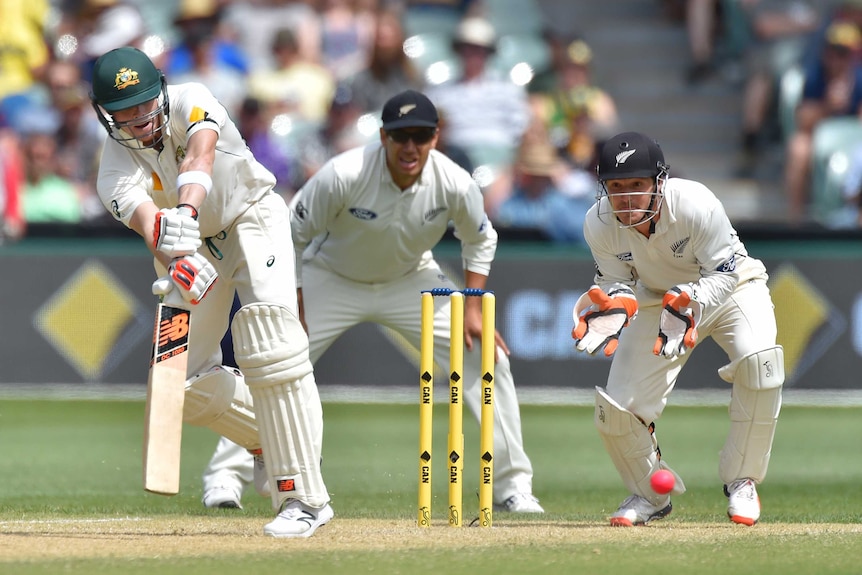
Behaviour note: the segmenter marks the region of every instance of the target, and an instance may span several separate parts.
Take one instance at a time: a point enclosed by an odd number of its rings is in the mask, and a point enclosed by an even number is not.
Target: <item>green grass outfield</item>
[[[172,574],[399,573],[556,573],[839,574],[862,573],[862,407],[785,407],[779,423],[769,475],[760,489],[763,512],[761,523],[751,529],[729,523],[716,465],[728,426],[726,407],[668,407],[656,429],[664,455],[685,480],[689,492],[674,498],[674,512],[668,519],[643,528],[609,529],[606,518],[627,494],[594,432],[591,407],[524,406],[522,412],[525,442],[535,468],[534,489],[548,513],[542,516],[494,515],[494,529],[446,528],[445,458],[446,408],[439,405],[435,419],[434,529],[415,528],[417,473],[417,405],[325,404],[324,473],[337,516],[309,540],[273,540],[262,536],[262,525],[272,517],[269,501],[247,492],[243,511],[205,510],[200,503],[200,474],[218,438],[207,429],[185,427],[182,494],[169,498],[144,493],[141,488],[141,435],[144,406],[141,401],[51,401],[1,400],[0,405],[0,574]],[[466,418],[465,518],[478,509],[477,425]]]

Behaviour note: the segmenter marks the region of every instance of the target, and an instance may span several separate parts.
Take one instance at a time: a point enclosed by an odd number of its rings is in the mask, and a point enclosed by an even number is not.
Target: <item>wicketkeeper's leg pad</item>
[[[196,375],[187,380],[184,407],[184,421],[192,425],[207,427],[247,449],[260,449],[259,434],[254,412],[252,397],[240,371],[227,366],[216,366],[207,371]]]
[[[322,409],[308,354],[308,340],[299,320],[290,309],[281,305],[269,303],[255,303],[243,307],[236,313],[232,323],[235,357],[253,397],[264,458],[274,507],[279,508],[286,499],[297,499],[312,507],[322,507],[330,500],[320,470],[320,461],[322,445]]]
[[[729,410],[731,422],[729,433],[720,457],[719,476],[726,485],[738,479],[749,478],[758,483],[766,476],[774,435],[782,401],[782,387],[785,379],[783,349],[780,345],[751,354],[722,368],[719,372],[722,378],[733,382],[732,395]]]
[[[652,473],[659,469],[666,469],[674,474],[676,481],[672,493],[678,495],[685,492],[685,487],[681,478],[661,460],[656,439],[649,426],[631,412],[621,406],[602,389],[596,386],[596,404],[594,422],[608,452],[624,483],[630,492],[645,498],[655,505],[665,502],[666,495],[658,495],[651,489],[650,480]]]

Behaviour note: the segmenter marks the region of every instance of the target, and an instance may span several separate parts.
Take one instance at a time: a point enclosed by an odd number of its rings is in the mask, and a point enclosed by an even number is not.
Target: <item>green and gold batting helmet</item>
[[[144,52],[132,47],[123,47],[109,51],[97,59],[93,67],[91,100],[99,118],[111,138],[130,148],[151,147],[159,143],[169,111],[165,76]],[[135,107],[150,101],[160,99],[156,108],[145,116],[122,124],[115,121],[112,116],[115,112]],[[144,138],[145,143],[129,135],[123,128],[129,125],[139,125],[157,117],[161,116],[155,123],[154,130]]]
[[[92,98],[109,113],[133,107],[158,97],[162,89],[162,74],[146,54],[139,50],[131,47],[123,47],[111,51],[98,58],[94,66],[92,80]]]

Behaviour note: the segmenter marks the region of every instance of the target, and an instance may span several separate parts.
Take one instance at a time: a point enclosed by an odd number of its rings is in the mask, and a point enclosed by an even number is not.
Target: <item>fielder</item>
[[[643,134],[630,132],[616,135],[603,145],[598,164],[599,193],[585,220],[585,235],[596,264],[595,285],[576,303],[574,337],[577,349],[592,354],[604,348],[604,355],[613,356],[606,389],[596,388],[595,426],[630,495],[609,518],[612,526],[640,525],[667,516],[672,510],[670,495],[684,493],[685,487],[678,474],[671,494],[658,495],[650,487],[650,477],[658,468],[671,469],[661,457],[654,429],[681,370],[699,340],[710,335],[726,353],[730,362],[718,370],[720,377],[732,385],[729,433],[719,459],[719,473],[728,501],[728,515],[735,524],[754,525],[762,512],[756,488],[766,475],[781,399],[784,376],[783,347],[776,345],[776,323],[764,264],[749,256],[715,195],[699,182],[670,177],[660,145]]]
[[[319,466],[322,438],[322,410],[308,353],[308,341],[300,321],[294,287],[294,257],[287,206],[273,190],[275,177],[254,159],[223,106],[199,83],[168,85],[163,75],[143,52],[126,46],[104,54],[95,62],[91,100],[99,118],[109,134],[101,159],[97,187],[102,202],[115,218],[142,236],[155,257],[156,275],[170,279],[153,284],[178,290],[191,306],[192,320],[184,421],[212,429],[247,449],[262,452],[276,516],[264,529],[265,534],[277,537],[308,537],[334,516]],[[231,323],[235,357],[241,371],[222,365],[220,341],[227,328],[235,290],[242,304]]]
[[[420,292],[434,287],[458,288],[441,270],[431,253],[452,221],[462,245],[466,287],[484,289],[496,249],[497,234],[485,215],[481,191],[468,173],[436,150],[438,114],[430,100],[419,92],[407,91],[390,98],[383,110],[380,143],[354,149],[329,160],[302,188],[291,202],[291,226],[296,254],[299,307],[309,335],[311,362],[315,363],[343,332],[358,324],[371,321],[394,329],[418,350],[420,343]],[[532,464],[523,450],[519,409],[505,342],[496,332],[494,445],[495,449],[494,506],[502,511],[540,513],[544,511],[532,493]],[[465,298],[465,402],[478,420],[480,411],[480,345],[473,340],[481,335],[481,298]],[[248,476],[253,462],[246,452],[222,440],[205,475],[205,492],[223,482],[239,485],[241,476]],[[435,362],[448,366],[449,320],[449,298],[435,298]]]

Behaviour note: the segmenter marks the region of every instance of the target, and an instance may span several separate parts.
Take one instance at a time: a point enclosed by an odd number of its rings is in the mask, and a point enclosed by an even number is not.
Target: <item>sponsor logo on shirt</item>
[[[114,199],[111,203],[111,210],[114,216],[117,220],[122,220],[122,216],[119,207],[118,202]]]
[[[482,222],[479,227],[478,231],[481,233],[485,231],[489,223],[487,215],[485,215]]]
[[[671,247],[673,254],[674,258],[682,258],[685,248],[690,241],[690,236],[683,239],[673,243],[670,247]]]
[[[727,273],[735,271],[736,264],[735,261],[735,255],[732,255],[729,259],[716,268],[716,271],[720,272]]]
[[[375,212],[362,208],[354,208],[356,207],[348,209],[349,213],[358,219],[363,220],[372,220],[377,218],[377,214]]]
[[[624,252],[626,253],[621,253],[616,255],[617,259],[620,261],[625,262],[629,262],[633,260],[633,258],[631,252]]]
[[[307,210],[300,200],[296,205],[294,209],[295,213],[299,219],[304,220],[307,216]]]

